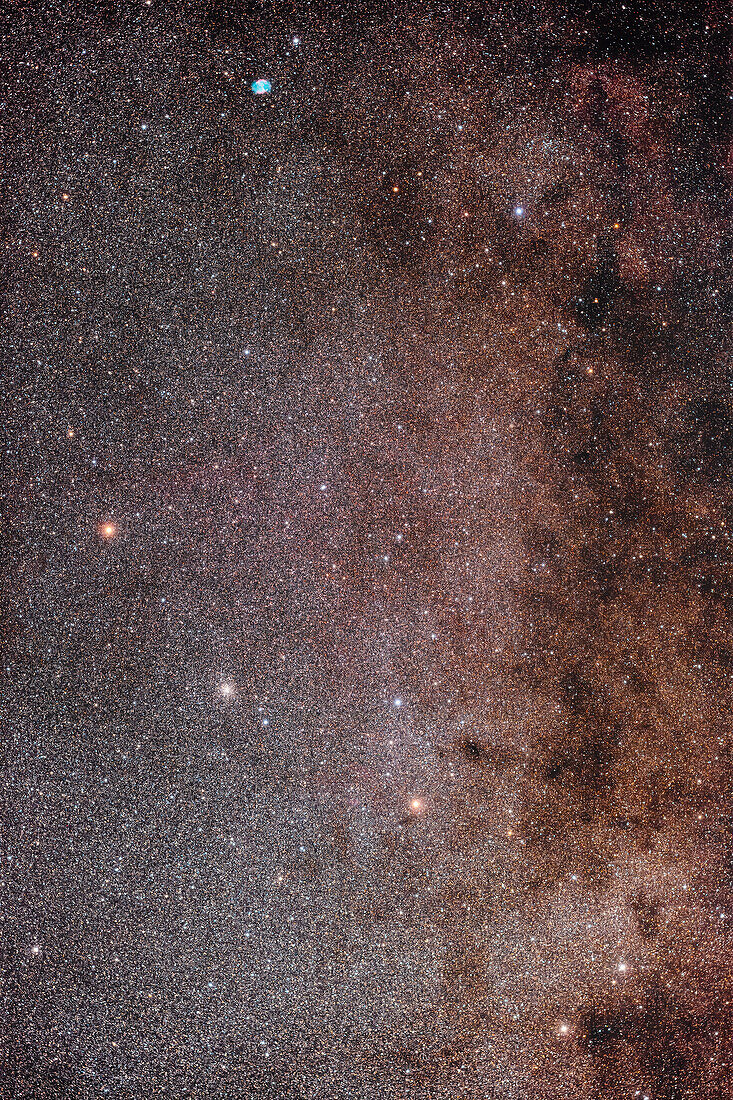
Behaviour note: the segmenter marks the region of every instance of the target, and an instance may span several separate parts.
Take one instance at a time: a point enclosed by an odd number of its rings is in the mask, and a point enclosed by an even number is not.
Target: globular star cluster
[[[4,424],[2,682],[5,816],[0,849],[0,1097],[20,1100],[196,1098],[248,1100],[721,1100],[733,1093],[731,796],[733,403],[728,345],[727,6],[715,2],[292,4],[150,0],[59,5],[15,3],[2,25]]]

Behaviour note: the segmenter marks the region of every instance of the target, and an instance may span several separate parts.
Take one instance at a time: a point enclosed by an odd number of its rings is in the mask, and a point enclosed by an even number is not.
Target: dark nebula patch
[[[653,990],[641,1005],[620,1004],[611,1008],[589,1011],[581,1016],[579,1044],[588,1054],[595,1068],[595,1088],[602,1095],[623,1095],[622,1089],[635,1080],[641,1081],[643,1092],[670,1100],[679,1100],[696,1095],[716,1095],[709,1090],[720,1065],[721,1033],[716,1034],[706,1026],[705,1020],[689,1012],[684,1005],[677,1004],[663,991]],[[724,1035],[730,1035],[730,1023],[724,1027]]]

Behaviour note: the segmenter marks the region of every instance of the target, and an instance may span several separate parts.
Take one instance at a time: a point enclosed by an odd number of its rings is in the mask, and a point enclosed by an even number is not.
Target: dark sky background
[[[209,4],[144,0],[123,4],[7,4],[0,29],[4,408],[2,661],[3,817],[0,850],[0,1097],[4,1100],[176,1100],[725,1100],[733,1094],[731,743],[733,656],[733,395],[729,353],[729,12],[726,4]]]

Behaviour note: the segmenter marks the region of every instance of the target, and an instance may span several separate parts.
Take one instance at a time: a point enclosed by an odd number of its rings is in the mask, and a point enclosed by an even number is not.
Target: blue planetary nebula
[[[256,95],[265,95],[270,93],[272,86],[270,81],[266,79],[256,79],[251,85],[252,92]]]

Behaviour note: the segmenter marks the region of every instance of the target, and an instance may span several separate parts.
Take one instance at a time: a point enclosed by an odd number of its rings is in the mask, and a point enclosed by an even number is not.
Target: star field
[[[2,688],[4,826],[0,835],[0,1097],[19,1100],[193,1098],[220,1100],[723,1100],[733,1089],[731,789],[733,430],[730,346],[729,12],[720,4],[292,4],[145,0],[127,4],[16,4],[2,24],[4,458]]]

